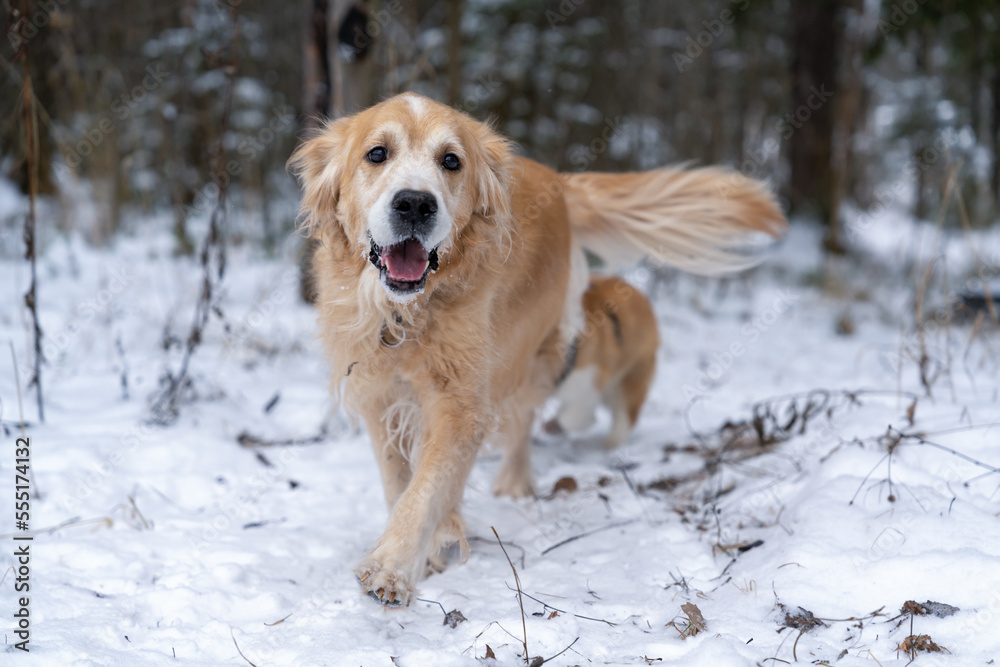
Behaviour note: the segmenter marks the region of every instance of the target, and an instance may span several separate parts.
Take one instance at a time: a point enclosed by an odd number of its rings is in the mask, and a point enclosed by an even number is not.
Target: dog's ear
[[[302,220],[302,230],[309,236],[315,236],[323,225],[339,225],[336,214],[347,157],[347,140],[351,117],[327,122],[322,129],[298,147],[288,161],[288,167],[301,183],[303,191],[300,213]]]
[[[476,211],[489,219],[506,220],[511,216],[510,188],[513,165],[513,152],[509,141],[497,133],[488,124],[477,124],[475,140],[472,144],[472,163],[476,165],[475,182],[477,194]]]

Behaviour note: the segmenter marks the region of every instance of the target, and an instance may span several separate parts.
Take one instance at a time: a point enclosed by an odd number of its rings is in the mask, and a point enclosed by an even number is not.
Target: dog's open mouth
[[[416,294],[423,291],[428,274],[438,268],[438,257],[436,248],[428,251],[419,239],[412,238],[381,248],[372,239],[369,259],[379,270],[384,284],[393,291],[403,295]]]

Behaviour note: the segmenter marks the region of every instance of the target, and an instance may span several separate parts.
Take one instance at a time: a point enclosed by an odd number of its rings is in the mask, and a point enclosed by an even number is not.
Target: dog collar
[[[578,333],[568,346],[563,370],[558,377],[555,384],[558,387],[563,383],[572,371],[576,363],[579,350],[580,336]]]

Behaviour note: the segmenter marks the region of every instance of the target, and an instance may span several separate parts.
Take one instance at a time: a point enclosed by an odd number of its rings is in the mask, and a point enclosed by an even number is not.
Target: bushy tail
[[[647,172],[614,174],[594,173],[563,174],[569,217],[574,233],[584,247],[616,267],[633,265],[646,256],[655,262],[702,274],[715,274],[747,268],[760,262],[762,242],[769,237],[780,237],[788,226],[774,196],[763,183],[723,168],[664,168]]]

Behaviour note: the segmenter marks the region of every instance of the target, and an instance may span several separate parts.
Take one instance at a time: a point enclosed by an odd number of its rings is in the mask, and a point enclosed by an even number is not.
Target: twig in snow
[[[853,504],[861,490],[864,486],[867,481],[875,471],[881,464],[890,454],[887,453],[881,458],[879,460],[875,465],[863,479],[855,493],[852,497],[848,504],[849,506]]]
[[[797,644],[802,635],[805,633],[805,629],[801,629],[793,644],[793,659],[796,663],[798,661],[797,656]]]
[[[918,444],[925,445],[942,450],[977,466],[986,469],[988,472],[977,476],[963,483],[966,487],[973,481],[994,474],[1000,474],[1000,467],[996,467],[969,456],[949,447],[928,440],[919,434],[906,434],[898,431],[901,441],[906,440],[912,441]],[[970,430],[974,427],[969,427],[963,430]]]
[[[325,423],[320,429],[316,435],[303,438],[290,438],[269,440],[251,434],[245,431],[241,432],[237,437],[237,441],[242,447],[249,448],[253,448],[269,446],[280,446],[303,445],[319,444],[325,440],[327,435],[327,429]]]
[[[690,594],[690,588],[687,580],[679,569],[678,573],[680,576],[680,581],[670,572],[673,583],[664,586],[663,590],[667,590],[674,586],[679,586],[686,594]]]
[[[628,525],[637,522],[639,519],[631,519],[629,520],[613,523],[606,526],[582,533],[563,540],[543,550],[540,555],[543,556],[552,551],[566,544],[585,537],[607,530],[622,526]]]
[[[571,648],[579,639],[577,636],[568,646],[558,653],[549,658],[542,661],[538,663],[539,666],[544,664],[552,660],[561,655]]]
[[[840,619],[834,619],[819,617],[814,617],[816,620],[826,622],[856,622],[868,620],[871,620],[879,616],[884,616],[883,610],[885,609],[885,605],[861,617],[854,616]]]
[[[875,465],[862,481],[848,505],[853,504],[864,485],[879,466],[888,458],[889,462],[888,470],[890,489],[890,502],[895,500],[891,493],[891,457],[897,447],[906,444],[925,445],[948,453],[987,471],[963,482],[963,486],[968,488],[970,484],[983,478],[1000,473],[1000,467],[992,465],[958,451],[953,448],[928,440],[925,436],[931,434],[917,433],[906,433],[889,425],[886,434],[876,439],[882,443],[887,443],[888,451]],[[996,424],[988,424],[950,429],[937,432],[937,434],[947,434],[968,431],[996,426]]]
[[[18,398],[19,416],[19,423],[22,436],[25,435],[25,427],[26,423],[24,419],[23,406],[19,372],[17,365],[17,360],[12,340],[9,341],[14,373],[15,384]]]
[[[252,667],[257,667],[254,663],[245,656],[241,650],[234,636],[232,628],[231,629],[231,637],[238,652],[241,657]]]
[[[982,278],[983,289],[988,312],[992,317],[995,322],[1000,323],[1000,316],[997,311],[991,291],[989,280],[986,279],[985,271],[971,236],[972,233],[968,214],[960,188],[956,188],[956,198],[960,217],[969,247],[971,253],[975,263],[978,275]]]
[[[120,332],[116,337],[115,342],[116,350],[121,361],[121,366],[120,383],[123,400],[129,400],[128,371],[128,365],[124,349],[121,338]]]
[[[282,623],[289,618],[292,614],[290,613],[284,617],[272,623],[266,623],[265,621],[264,625],[270,627],[276,626]]]
[[[448,625],[453,629],[460,623],[469,620],[457,608],[448,613],[439,601],[417,598],[418,601],[438,605],[442,611],[444,618],[443,624]]]
[[[12,360],[15,384],[18,398],[19,416],[19,426],[22,436],[26,436],[26,422],[24,418],[20,379],[13,342],[9,340],[9,344]],[[28,475],[31,481],[31,493],[35,499],[41,499],[43,495],[34,475],[34,466],[29,466],[28,471]]]
[[[110,527],[114,524],[110,517],[99,517],[85,520],[78,517],[74,517],[54,526],[42,529],[30,530],[26,532],[22,532],[7,534],[0,534],[0,539],[6,539],[12,537],[14,534],[27,536],[50,535],[63,528],[75,526],[82,526],[96,524],[99,526]]]
[[[525,566],[526,552],[524,548],[516,543],[508,541],[506,545],[519,550],[521,552],[520,561],[520,566],[523,570]],[[468,539],[469,542],[481,542],[487,544],[492,544],[492,541],[478,536],[473,536]]]
[[[495,527],[490,526],[513,572],[517,589],[519,605],[522,619],[523,637],[523,641],[525,664],[530,666],[531,664],[528,652],[526,630],[526,620],[524,610],[522,593],[518,573],[505,549]]]
[[[581,619],[605,623],[606,624],[611,627],[616,627],[616,624],[605,619],[603,619],[585,616],[559,609],[527,593],[522,591],[521,594],[530,599],[539,603],[546,609],[550,609],[561,614],[567,614]],[[510,588],[508,583],[506,587]]]
[[[932,390],[933,380],[928,377],[927,370],[930,362],[930,358],[927,352],[926,335],[924,324],[924,301],[933,273],[933,268],[938,258],[933,258],[927,263],[914,300],[914,314],[917,337],[919,343],[920,353],[918,364],[921,383],[928,396],[932,398]],[[935,247],[939,246],[943,223],[953,189],[957,179],[958,164],[949,172],[936,226],[935,241]]]
[[[430,600],[426,599],[416,598],[417,601],[431,604],[435,604],[439,606],[443,614],[447,617],[447,613],[443,605],[439,602],[434,600]]]

